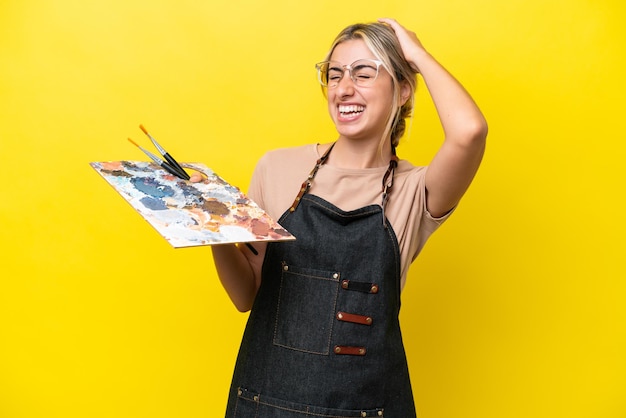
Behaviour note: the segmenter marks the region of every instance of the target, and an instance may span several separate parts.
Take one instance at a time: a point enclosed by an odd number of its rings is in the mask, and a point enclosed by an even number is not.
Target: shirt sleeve
[[[429,238],[451,215],[454,211],[454,208],[444,215],[436,218],[431,215],[427,208],[427,204],[425,178],[427,167],[416,173],[415,180],[416,193],[412,205],[416,205],[409,216],[408,225],[410,231],[409,250],[406,256],[407,263],[404,267],[405,273],[411,262],[415,260],[423,248]]]
[[[266,178],[266,174],[265,163],[267,159],[265,154],[257,163],[253,172],[248,190],[247,196],[264,210],[267,210],[266,205],[264,199],[263,191],[264,189],[263,184]]]

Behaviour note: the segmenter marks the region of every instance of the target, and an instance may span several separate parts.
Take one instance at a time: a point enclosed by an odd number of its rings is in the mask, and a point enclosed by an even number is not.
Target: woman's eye
[[[361,79],[367,79],[374,78],[376,75],[376,70],[373,68],[367,66],[363,66],[358,68],[353,72],[355,73],[355,77]]]
[[[341,79],[342,75],[343,74],[337,71],[331,71],[330,73],[329,71],[328,78],[330,80],[337,80]]]

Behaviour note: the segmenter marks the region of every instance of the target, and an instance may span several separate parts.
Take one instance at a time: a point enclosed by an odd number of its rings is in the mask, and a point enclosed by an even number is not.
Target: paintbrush
[[[145,149],[132,140],[133,139],[128,138],[129,141],[136,146],[141,150],[156,163],[171,174],[175,176],[188,181],[190,177],[185,172],[181,172],[176,168],[149,151]]]
[[[139,125],[140,129],[145,133],[159,152],[167,161],[171,165],[185,175],[185,179],[188,180],[190,178],[183,168],[166,150],[162,148],[154,138],[148,132],[143,125]]]
[[[159,146],[156,142],[148,133],[142,125],[139,126],[148,136],[159,151],[169,162],[168,163],[149,151],[145,149],[129,138],[127,139],[141,150],[156,163],[170,173],[182,179],[189,180],[190,177],[167,152]],[[244,243],[254,255],[258,255],[258,251],[249,243]],[[178,168],[180,168],[180,173],[178,169]]]

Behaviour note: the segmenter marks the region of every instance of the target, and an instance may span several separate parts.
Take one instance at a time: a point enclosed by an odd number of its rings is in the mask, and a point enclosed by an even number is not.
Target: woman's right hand
[[[412,67],[416,72],[420,73],[419,64],[419,57],[426,52],[426,51],[415,32],[410,31],[407,29],[394,19],[390,18],[381,18],[377,21],[389,25],[394,31],[399,42],[405,59]]]

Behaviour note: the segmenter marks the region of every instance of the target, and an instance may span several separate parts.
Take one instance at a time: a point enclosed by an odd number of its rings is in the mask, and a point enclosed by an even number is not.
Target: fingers
[[[377,20],[381,23],[385,23],[391,26],[395,29],[397,27],[401,26],[395,19],[391,18],[380,18]]]
[[[418,57],[424,48],[417,36],[414,32],[408,30],[396,20],[392,18],[379,18],[378,21],[388,25],[392,28],[401,46],[404,57],[410,64],[415,71],[419,73]]]
[[[191,174],[189,181],[193,183],[197,183],[202,182],[205,180],[205,177],[199,172],[196,171]]]
[[[377,20],[381,23],[384,23],[388,25],[393,29],[397,36],[401,35],[402,31],[408,33],[409,31],[396,20],[392,18],[380,18]]]
[[[388,24],[395,32],[398,39],[402,41],[402,39],[405,35],[409,38],[412,38],[413,41],[418,41],[417,37],[414,32],[409,31],[396,20],[392,18],[379,18],[378,21],[382,23]]]

